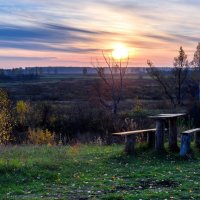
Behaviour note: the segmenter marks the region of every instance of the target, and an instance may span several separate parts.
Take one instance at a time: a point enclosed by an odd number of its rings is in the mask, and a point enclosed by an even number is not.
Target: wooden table
[[[179,150],[177,143],[177,128],[176,121],[177,123],[177,118],[186,115],[185,113],[178,113],[176,114],[161,114],[153,116],[148,116],[151,118],[156,120],[156,134],[155,149],[158,151],[162,151],[164,148],[164,141],[165,123],[167,119],[169,123],[169,148],[171,151],[175,151]]]

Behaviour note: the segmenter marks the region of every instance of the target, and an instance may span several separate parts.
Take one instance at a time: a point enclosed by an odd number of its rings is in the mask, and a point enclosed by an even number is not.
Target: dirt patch
[[[122,186],[117,186],[115,189],[115,191],[120,190],[128,191],[135,190],[153,189],[158,188],[167,188],[174,187],[178,185],[178,183],[170,180],[143,180],[139,182],[139,185],[135,186],[130,186],[126,185]],[[114,190],[113,191],[114,193]]]
[[[91,199],[95,197],[96,198],[100,196],[105,195],[111,193],[115,193],[120,191],[124,192],[142,190],[148,189],[165,188],[170,188],[178,186],[178,183],[174,181],[166,179],[167,180],[159,180],[147,179],[143,179],[145,180],[138,181],[134,186],[126,184],[119,186],[112,186],[115,187],[111,190],[109,190],[93,191],[89,194],[91,195],[85,195],[87,194],[87,190],[86,188],[81,191],[76,191],[76,194],[72,194],[69,196],[74,197],[71,199],[78,200],[87,200]]]
[[[141,186],[143,189],[152,188],[161,188],[161,187],[163,188],[174,187],[178,185],[178,183],[174,181],[170,180],[152,180],[148,179],[150,180],[142,180],[139,182]]]

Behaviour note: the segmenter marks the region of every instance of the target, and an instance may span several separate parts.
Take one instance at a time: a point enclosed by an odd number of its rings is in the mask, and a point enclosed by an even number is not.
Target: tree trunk
[[[182,156],[182,157],[186,156],[187,152],[188,154],[190,150],[190,146],[191,136],[190,134],[182,134],[181,141],[180,156]]]
[[[113,102],[112,108],[112,112],[115,116],[117,113],[117,111],[118,107],[116,102]]]
[[[156,151],[163,151],[164,149],[164,128],[165,130],[164,120],[160,119],[157,119],[156,124],[156,143],[155,145]]]
[[[173,119],[169,119],[169,150],[173,152],[175,152],[179,151],[179,149],[177,143],[177,129],[176,122],[176,118],[171,118]]]
[[[130,155],[134,154],[135,146],[135,142],[136,138],[135,135],[127,135],[126,138],[125,144],[126,142],[125,147],[125,154],[126,152],[129,156]]]

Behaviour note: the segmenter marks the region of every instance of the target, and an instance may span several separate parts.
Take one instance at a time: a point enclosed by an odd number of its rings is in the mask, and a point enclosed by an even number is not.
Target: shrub
[[[54,135],[54,133],[50,132],[48,129],[44,130],[37,128],[39,129],[30,129],[29,127],[28,134],[28,142],[32,144],[42,145],[43,144],[51,144],[51,145],[55,144]]]
[[[20,124],[24,125],[27,117],[27,115],[30,109],[30,107],[29,103],[28,103],[24,101],[20,100],[21,101],[18,101],[16,105],[16,109],[18,116]]]
[[[7,94],[4,90],[0,89],[0,144],[7,144],[11,139],[11,134],[13,126],[12,114],[11,109],[11,104]]]
[[[142,103],[138,97],[139,96],[137,96],[134,101],[134,106],[133,111],[136,112],[141,112],[143,109],[143,107]]]

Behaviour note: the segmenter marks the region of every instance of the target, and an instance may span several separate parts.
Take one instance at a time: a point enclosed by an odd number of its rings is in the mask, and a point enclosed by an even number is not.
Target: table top
[[[153,116],[149,116],[149,118],[158,119],[166,119],[175,118],[179,117],[184,116],[187,114],[185,113],[176,113],[172,114],[160,114]]]

